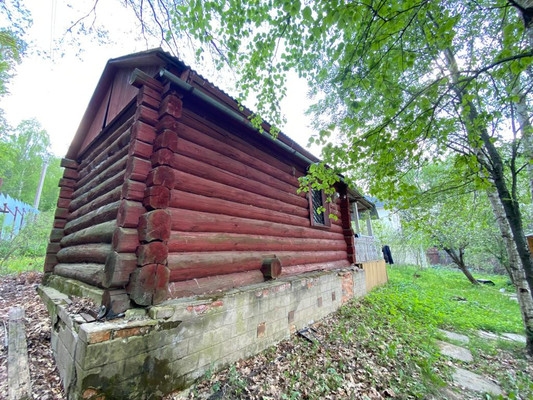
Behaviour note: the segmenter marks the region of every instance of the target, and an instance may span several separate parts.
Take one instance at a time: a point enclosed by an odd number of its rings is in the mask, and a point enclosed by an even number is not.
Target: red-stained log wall
[[[165,85],[136,69],[130,80],[139,91],[134,99],[122,98],[123,108],[110,126],[105,127],[93,143],[85,146],[77,161],[64,160],[65,174],[61,182],[60,198],[45,267],[46,271],[102,288],[106,306],[119,311],[128,307],[130,299],[139,305],[157,304],[169,297],[180,297],[220,290],[263,281],[264,263],[273,262],[277,269],[281,263],[283,275],[346,267],[353,263],[353,250],[350,246],[351,230],[345,188],[340,187],[341,199],[330,207],[330,212],[339,216],[327,227],[312,227],[309,216],[309,203],[305,193],[298,194],[299,178],[305,174],[306,165],[280,150],[273,143],[248,127],[236,123],[180,94],[170,83]]]

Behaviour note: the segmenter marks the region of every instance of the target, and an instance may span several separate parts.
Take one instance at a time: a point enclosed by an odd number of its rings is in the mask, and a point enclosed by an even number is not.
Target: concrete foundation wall
[[[86,323],[79,315],[71,315],[66,310],[68,299],[54,288],[40,286],[40,293],[52,317],[52,345],[59,371],[69,399],[158,398],[171,391],[186,387],[209,370],[217,370],[228,364],[255,354],[287,338],[297,330],[310,325],[336,310],[349,299],[365,295],[367,290],[364,269],[323,272],[271,281],[234,290],[215,296],[174,300],[146,309],[129,309],[124,318],[103,322]]]

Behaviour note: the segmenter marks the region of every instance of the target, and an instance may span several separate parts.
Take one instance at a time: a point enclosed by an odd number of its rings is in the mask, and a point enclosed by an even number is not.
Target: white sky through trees
[[[77,129],[83,114],[108,59],[159,46],[157,42],[146,44],[137,31],[126,32],[119,27],[136,25],[131,10],[125,10],[118,1],[100,1],[97,7],[96,23],[108,30],[109,34],[107,40],[99,40],[93,36],[65,36],[66,31],[72,23],[90,11],[93,2],[81,2],[79,10],[66,5],[64,0],[23,0],[24,5],[31,12],[33,23],[26,38],[29,45],[28,51],[20,64],[16,66],[15,75],[8,85],[9,94],[0,99],[0,106],[5,112],[6,120],[14,127],[22,120],[36,118],[51,137],[53,154],[60,157],[64,156]],[[307,88],[304,82],[295,78],[290,84],[287,98],[283,103],[283,109],[287,117],[287,123],[281,130],[305,148],[311,132],[308,121],[304,112],[309,103],[306,97]],[[226,87],[227,83],[212,77],[200,68],[196,68],[198,73],[207,77],[217,86],[231,94],[231,87]],[[315,148],[311,151],[317,155],[320,151]],[[70,42],[58,46],[61,40]],[[129,18],[132,22],[127,24]]]

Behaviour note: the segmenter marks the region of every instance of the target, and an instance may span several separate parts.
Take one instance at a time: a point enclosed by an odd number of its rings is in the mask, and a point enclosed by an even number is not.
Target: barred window
[[[324,192],[322,190],[318,190],[311,188],[309,194],[310,212],[311,226],[319,226],[330,227],[330,221],[328,216],[329,212],[329,207],[325,200]]]

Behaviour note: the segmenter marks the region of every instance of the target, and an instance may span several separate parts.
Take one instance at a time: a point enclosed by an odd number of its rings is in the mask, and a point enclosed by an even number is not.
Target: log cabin
[[[199,347],[205,341],[201,321],[206,310],[225,310],[220,329],[229,329],[226,338],[243,334],[235,323],[226,326],[226,321],[253,316],[255,321],[244,325],[248,336],[262,341],[231,353],[223,343],[218,355],[204,365],[197,360],[193,370],[184,370],[182,359],[206,352],[204,348],[183,344],[187,350],[177,357],[177,338],[165,362],[176,366],[168,372],[179,382],[159,390],[167,392],[199,376],[203,370],[258,351],[314,319],[333,311],[356,293],[362,294],[387,280],[385,264],[370,235],[354,237],[359,227],[358,214],[375,211],[371,202],[341,181],[336,184],[334,201],[328,202],[321,191],[298,192],[299,180],[318,159],[281,132],[274,139],[266,122],[259,131],[250,121],[251,112],[179,60],[158,48],[108,61],[62,165],[64,173],[44,267],[45,277],[40,291],[54,321],[55,352],[63,382],[73,399],[88,388],[106,391],[102,371],[114,364],[107,359],[95,361],[89,348],[102,345],[119,346],[113,338],[144,337],[138,349],[144,349],[151,336],[169,328],[162,342],[198,330],[200,339],[194,343]],[[151,319],[141,330],[138,320],[134,326],[83,323],[78,329],[59,305],[66,296],[86,296],[102,306],[107,319],[144,308]],[[130,363],[124,369],[162,356],[149,351],[142,361],[136,352],[114,363]],[[113,390],[132,388],[129,379],[142,379],[137,371],[129,377],[122,371],[123,386],[113,380]],[[256,292],[228,310],[236,289],[247,290]],[[267,310],[244,306],[258,301],[270,302]],[[209,300],[209,295],[226,293],[229,297]],[[315,299],[303,301],[302,289]],[[273,292],[286,298],[270,301]],[[132,352],[130,346],[116,354]],[[283,324],[277,317],[285,312]],[[100,365],[94,382],[95,365]],[[220,344],[208,343],[211,350]]]
[[[158,49],[109,60],[62,165],[64,169],[55,219],[46,258],[45,272],[78,281],[102,290],[107,306],[119,313],[132,304],[143,306],[157,304],[169,298],[191,296],[261,282],[266,278],[299,274],[311,271],[337,269],[380,259],[377,253],[369,259],[367,250],[361,251],[361,261],[355,249],[354,224],[360,212],[374,207],[361,194],[342,183],[337,184],[337,202],[326,204],[324,194],[318,191],[297,194],[300,178],[311,164],[320,161],[281,132],[273,139],[265,122],[262,134],[249,122],[250,110],[242,111],[237,102],[177,59]],[[317,208],[327,206],[327,212],[319,213]],[[372,243],[360,249],[373,247]]]

